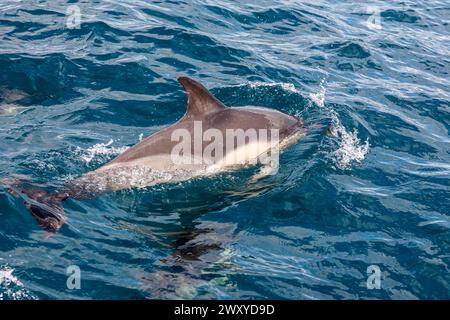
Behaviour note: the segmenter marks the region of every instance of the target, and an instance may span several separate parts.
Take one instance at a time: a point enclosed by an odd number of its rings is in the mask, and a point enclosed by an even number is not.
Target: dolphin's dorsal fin
[[[187,111],[184,117],[195,116],[205,114],[217,111],[226,107],[217,99],[202,85],[198,82],[192,79],[183,76],[178,78],[178,80],[185,90],[187,94],[188,98],[188,102]]]

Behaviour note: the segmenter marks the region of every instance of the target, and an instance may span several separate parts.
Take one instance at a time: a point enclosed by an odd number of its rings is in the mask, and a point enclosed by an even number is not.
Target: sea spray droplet
[[[322,108],[325,106],[325,99],[326,89],[324,84],[325,82],[325,80],[323,79],[320,84],[320,88],[318,92],[316,93],[310,93],[310,97],[311,101],[317,105]]]
[[[331,135],[338,138],[338,147],[333,153],[333,159],[337,167],[341,169],[345,169],[349,167],[353,161],[361,162],[369,151],[369,143],[368,138],[363,144],[358,137],[358,130],[354,129],[352,132],[348,132],[342,124],[336,114],[334,112],[332,121],[334,122],[330,128]]]
[[[321,108],[325,108],[330,114],[332,121],[331,125],[326,132],[328,136],[337,138],[338,148],[332,153],[333,161],[339,169],[345,169],[349,167],[353,161],[361,162],[369,151],[369,143],[368,138],[363,145],[358,137],[358,130],[354,129],[351,133],[343,126],[335,110],[330,107],[325,107],[325,96],[326,92],[325,83],[325,79],[322,79],[319,86],[319,91],[316,93],[310,93],[311,102],[315,104]]]

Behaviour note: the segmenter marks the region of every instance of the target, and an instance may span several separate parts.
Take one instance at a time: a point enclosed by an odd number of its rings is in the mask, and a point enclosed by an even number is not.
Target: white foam
[[[20,299],[28,299],[33,298],[27,291],[27,290],[23,288],[23,284],[17,277],[13,275],[14,269],[10,268],[6,266],[7,267],[0,267],[0,300],[9,299],[17,300]]]
[[[104,156],[114,156],[119,154],[127,150],[130,147],[111,147],[114,141],[113,139],[110,139],[108,143],[99,143],[94,145],[86,150],[78,149],[81,154],[81,159],[88,164],[92,161],[100,156],[101,156],[102,159]]]
[[[369,150],[370,145],[368,139],[363,143],[360,140],[358,136],[358,130],[354,128],[352,132],[347,131],[345,127],[341,123],[336,113],[333,113],[332,118],[333,123],[330,130],[332,134],[338,138],[338,147],[333,153],[333,158],[335,163],[337,167],[341,169],[345,169],[349,167],[351,163],[355,161],[359,163],[364,159]]]
[[[368,139],[363,143],[359,139],[357,129],[353,129],[350,133],[341,122],[335,110],[330,107],[325,107],[325,96],[326,94],[325,79],[322,79],[319,86],[319,91],[315,93],[310,93],[311,102],[315,104],[321,108],[325,108],[330,113],[332,120],[332,124],[330,127],[331,134],[338,139],[338,147],[332,154],[334,162],[339,169],[346,169],[350,167],[351,163],[356,162],[361,162],[369,151],[369,147],[370,147]]]
[[[253,81],[255,82],[247,82],[246,84],[242,84],[245,86],[246,85],[250,86],[250,88],[268,87],[281,87],[283,90],[295,93],[299,93],[299,90],[296,89],[294,85],[290,83],[276,82],[272,82],[266,83],[268,82]]]
[[[310,93],[310,97],[311,101],[317,105],[322,108],[325,106],[325,99],[326,89],[324,83],[325,85],[325,79],[322,79],[320,83],[320,88],[318,92],[316,93]]]
[[[22,283],[12,274],[14,270],[7,267],[6,267],[2,270],[0,270],[0,285],[6,285],[6,286],[12,283],[17,285],[22,286]]]

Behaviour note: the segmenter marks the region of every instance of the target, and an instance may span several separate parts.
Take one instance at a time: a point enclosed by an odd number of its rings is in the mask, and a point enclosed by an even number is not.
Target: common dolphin
[[[84,199],[103,192],[108,192],[135,187],[145,187],[167,182],[183,181],[198,176],[207,175],[223,169],[233,169],[273,150],[273,141],[267,138],[252,140],[246,134],[254,130],[269,130],[271,135],[275,132],[279,143],[282,147],[302,136],[305,132],[300,119],[273,109],[252,106],[240,107],[227,107],[217,99],[201,84],[187,77],[179,77],[178,80],[186,92],[188,99],[187,111],[183,117],[175,123],[155,133],[127,150],[108,163],[69,182],[59,191],[51,193],[41,189],[18,189],[16,183],[6,183],[10,192],[25,199],[25,205],[45,230],[55,232],[66,222],[62,202],[69,198]],[[244,144],[236,145],[233,136],[233,148],[228,148],[226,141],[218,141],[221,135],[225,138],[229,132],[244,133]],[[183,133],[193,138],[183,150],[181,143]],[[205,134],[200,137],[200,142],[195,138],[200,128]],[[216,148],[211,153],[211,144],[214,139]],[[186,151],[193,151],[191,155],[186,156]],[[174,162],[174,150],[178,158]],[[199,152],[201,159],[196,158]]]
[[[30,99],[29,95],[19,90],[11,89],[4,87],[0,87],[0,116],[9,116],[18,114],[27,109],[23,104],[29,103]]]

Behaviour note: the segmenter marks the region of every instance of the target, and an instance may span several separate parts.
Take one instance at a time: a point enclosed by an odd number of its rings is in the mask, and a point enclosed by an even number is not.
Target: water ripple
[[[259,105],[302,117],[309,134],[282,154],[279,174],[252,183],[257,167],[211,178],[106,194],[89,201],[68,200],[65,209],[69,221],[55,237],[46,237],[21,203],[0,186],[0,299],[139,299],[143,298],[304,299],[448,299],[449,295],[449,143],[450,121],[448,7],[443,1],[407,2],[278,1],[170,1],[112,0],[92,2],[54,1],[50,3],[27,0],[0,2],[0,179],[17,175],[50,191],[90,170],[95,169],[141,139],[178,120],[185,112],[186,98],[176,79],[181,73],[200,79],[224,104],[238,106]],[[66,267],[79,264],[83,275],[83,291],[66,290]],[[366,290],[367,266],[378,265],[383,273],[382,290]],[[68,5],[80,7],[81,27],[68,29]],[[369,23],[373,17],[381,23],[375,27]]]

